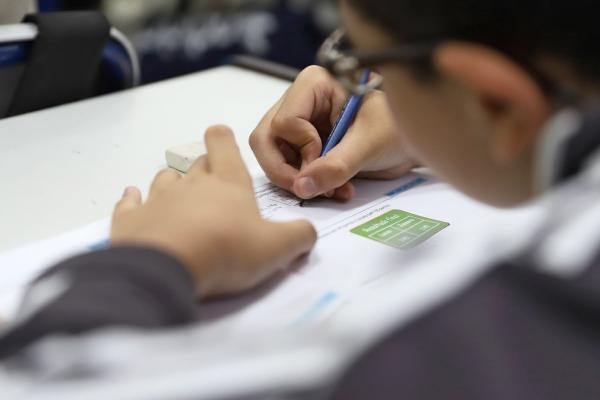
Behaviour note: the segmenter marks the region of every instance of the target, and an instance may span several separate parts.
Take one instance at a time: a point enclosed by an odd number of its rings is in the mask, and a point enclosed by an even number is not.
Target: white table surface
[[[108,216],[126,186],[135,185],[145,191],[155,173],[165,167],[165,150],[170,147],[202,139],[204,131],[208,126],[219,123],[227,124],[234,129],[242,153],[250,169],[257,172],[259,166],[248,145],[248,136],[264,113],[283,93],[288,86],[288,82],[233,67],[223,67],[119,93],[8,119],[0,120],[0,251],[65,232]]]

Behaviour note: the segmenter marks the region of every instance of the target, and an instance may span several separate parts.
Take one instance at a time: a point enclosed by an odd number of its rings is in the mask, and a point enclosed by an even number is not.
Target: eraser
[[[206,154],[207,152],[205,145],[201,142],[195,142],[177,146],[171,148],[166,151],[166,159],[168,166],[181,172],[186,173],[194,162],[201,156]]]

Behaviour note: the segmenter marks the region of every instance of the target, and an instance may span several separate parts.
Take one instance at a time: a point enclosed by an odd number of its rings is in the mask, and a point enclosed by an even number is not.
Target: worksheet
[[[386,181],[368,180],[355,180],[356,197],[348,203],[340,203],[327,199],[317,199],[305,202],[303,208],[296,197],[272,185],[264,178],[255,179],[257,199],[262,215],[266,218],[283,221],[304,218],[309,219],[317,230],[319,239],[315,248],[310,254],[296,262],[288,271],[257,290],[241,297],[204,304],[198,317],[211,323],[205,325],[207,330],[212,330],[216,336],[247,330],[298,327],[304,325],[313,325],[327,320],[340,308],[349,306],[355,294],[367,289],[370,284],[385,278],[385,274],[405,268],[410,262],[412,251],[427,251],[441,245],[454,236],[477,234],[475,228],[488,218],[491,224],[500,212],[472,200],[427,175],[414,173],[400,179]]]
[[[442,243],[453,235],[468,235],[470,226],[480,225],[482,220],[497,218],[498,211],[471,200],[425,174],[412,173],[400,179],[386,181],[366,180],[355,180],[356,196],[351,202],[341,203],[328,199],[307,200],[302,207],[298,198],[270,184],[265,177],[254,178],[257,201],[262,215],[269,219],[283,221],[305,218],[313,223],[318,233],[319,239],[315,249],[279,275],[255,290],[240,297],[210,301],[199,307],[198,319],[204,321],[207,331],[220,336],[243,329],[254,329],[258,327],[283,328],[317,324],[325,320],[351,300],[353,294],[379,279],[384,279],[387,273],[404,268],[411,252],[418,248],[425,251]],[[0,319],[12,319],[25,287],[39,273],[60,260],[78,253],[104,248],[108,245],[109,218],[86,227],[0,255]]]

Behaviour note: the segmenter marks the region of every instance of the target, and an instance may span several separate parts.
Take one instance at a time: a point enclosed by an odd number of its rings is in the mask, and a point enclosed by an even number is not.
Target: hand
[[[219,126],[208,129],[205,139],[208,154],[197,161],[185,177],[172,170],[165,170],[157,175],[151,187],[147,201],[142,203],[140,191],[135,188],[128,188],[115,209],[111,234],[112,243],[116,245],[128,244],[154,247],[171,254],[184,263],[195,279],[199,293],[203,296],[215,296],[233,294],[254,287],[313,247],[316,239],[314,228],[306,221],[283,223],[272,222],[262,219],[258,210],[251,180],[242,160],[231,131],[226,127]]]
[[[292,86],[264,117],[250,137],[250,144],[262,168],[273,183],[305,199],[323,195],[341,200],[349,200],[354,194],[354,189],[349,180],[355,176],[377,179],[390,179],[403,175],[415,166],[402,149],[401,136],[397,130],[384,93],[379,91],[366,96],[353,124],[340,144],[324,157],[319,157],[324,142],[329,134],[347,99],[348,94],[323,68],[312,66],[303,71]]]

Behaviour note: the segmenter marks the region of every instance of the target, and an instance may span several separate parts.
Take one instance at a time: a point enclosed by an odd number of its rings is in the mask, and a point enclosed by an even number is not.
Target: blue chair
[[[34,41],[37,36],[38,28],[33,24],[23,23],[21,24],[0,26],[0,118],[5,117],[16,91]],[[103,52],[95,95],[105,94],[137,86],[140,82],[140,68],[138,56],[129,40],[117,29],[111,28],[110,38]]]

